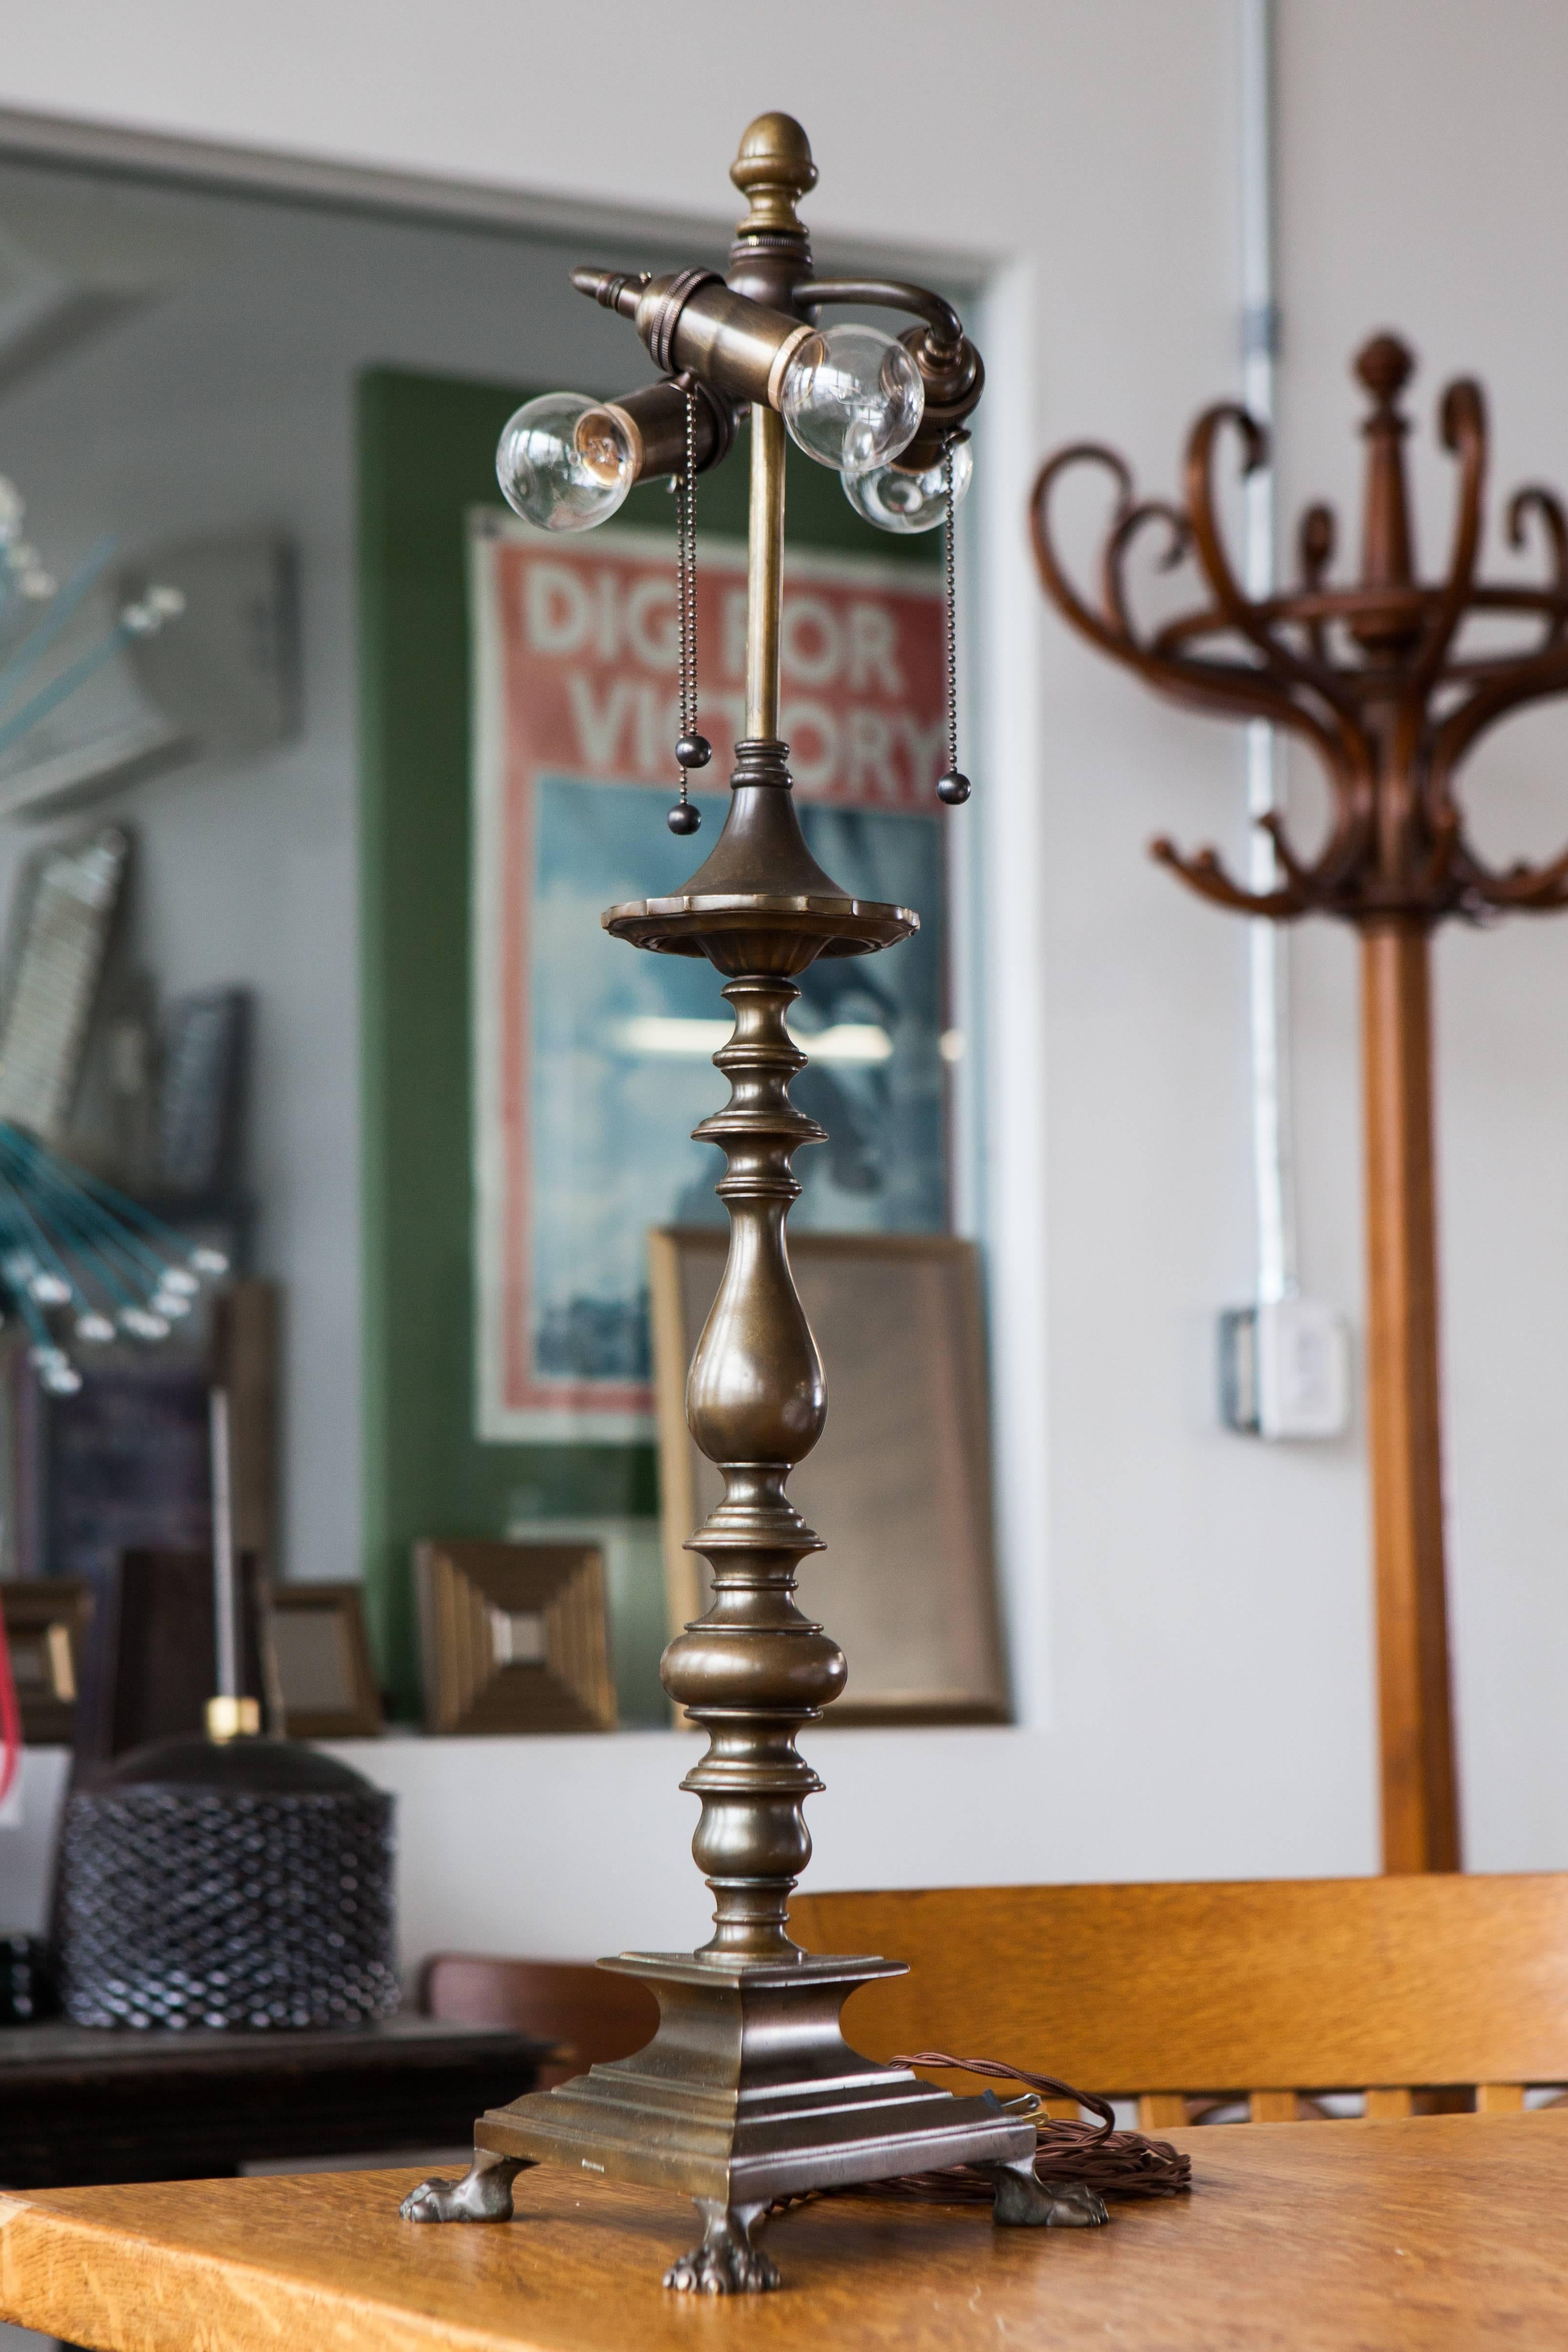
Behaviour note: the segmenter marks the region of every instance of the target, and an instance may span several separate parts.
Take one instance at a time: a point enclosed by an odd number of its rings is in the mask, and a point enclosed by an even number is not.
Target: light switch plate
[[[1221,1419],[1228,1428],[1272,1441],[1323,1441],[1342,1437],[1350,1427],[1352,1398],[1350,1333],[1347,1320],[1338,1309],[1321,1300],[1294,1297],[1223,1312],[1219,1319],[1219,1381]]]
[[[1258,1433],[1269,1440],[1328,1440],[1345,1434],[1350,1423],[1351,1391],[1349,1330],[1344,1316],[1323,1301],[1298,1297],[1258,1305],[1257,1329]]]

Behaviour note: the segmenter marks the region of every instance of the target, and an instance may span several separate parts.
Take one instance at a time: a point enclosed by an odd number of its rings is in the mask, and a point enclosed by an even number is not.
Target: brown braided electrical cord
[[[1167,2143],[1116,2127],[1111,2104],[1054,2078],[989,2059],[958,2057],[940,2052],[929,2051],[890,2058],[889,2065],[960,2071],[994,2079],[1016,2082],[1043,2095],[1074,2101],[1100,2119],[1095,2124],[1042,2116],[1037,2123],[1036,2172],[1044,2184],[1067,2179],[1084,2182],[1107,2200],[1174,2197],[1192,2189],[1191,2158]],[[993,2202],[996,2186],[990,2174],[974,2166],[960,2166],[810,2193],[826,2195],[890,2196],[936,2203]],[[782,2198],[778,2208],[805,2200]]]

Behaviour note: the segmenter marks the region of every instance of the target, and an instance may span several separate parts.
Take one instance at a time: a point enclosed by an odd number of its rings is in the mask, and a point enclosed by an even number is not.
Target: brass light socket
[[[691,270],[645,278],[579,268],[572,274],[577,289],[632,320],[657,365],[670,373],[690,372],[706,384],[740,402],[777,406],[784,375],[795,351],[813,331],[809,326],[732,290],[715,272]]]
[[[630,442],[636,462],[635,481],[641,482],[684,474],[687,461],[688,405],[686,382],[666,379],[618,397],[584,420],[584,425],[600,414],[614,419]],[[692,382],[696,398],[693,436],[696,472],[700,474],[723,460],[732,446],[737,428],[732,406],[699,381]]]
[[[922,422],[914,439],[894,462],[901,471],[922,473],[938,463],[949,443],[963,436],[963,428],[982,397],[984,384],[984,363],[976,348],[964,337],[954,350],[940,348],[927,328],[916,327],[906,330],[899,339],[910,352],[921,371],[924,397]]]

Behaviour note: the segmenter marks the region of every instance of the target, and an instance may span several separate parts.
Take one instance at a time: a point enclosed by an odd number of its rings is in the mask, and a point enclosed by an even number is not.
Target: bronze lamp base
[[[706,2225],[702,2242],[671,2266],[666,2285],[718,2294],[773,2288],[778,2270],[752,2237],[758,2220],[777,2200],[958,2165],[984,2166],[996,2179],[995,2221],[1005,2225],[1089,2226],[1107,2218],[1100,2198],[1079,2183],[1040,2185],[1034,2171],[1033,2098],[1002,2104],[991,2092],[962,2098],[922,2081],[905,2067],[864,2059],[843,2040],[838,2012],[858,1985],[904,1972],[903,1964],[877,1958],[810,1957],[758,1964],[720,1955],[626,1954],[601,1965],[644,1979],[659,1999],[660,2028],[642,2052],[486,2114],[476,2126],[474,2166],[460,2183],[423,2183],[402,2209],[411,2221],[510,2219],[512,2182],[521,2168],[546,2161],[687,2194],[695,2201]]]

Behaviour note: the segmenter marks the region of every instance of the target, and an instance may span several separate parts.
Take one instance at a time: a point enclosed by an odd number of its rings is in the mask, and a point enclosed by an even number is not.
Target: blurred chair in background
[[[658,2004],[646,1984],[584,1962],[498,1958],[458,1954],[438,1954],[426,1960],[419,1980],[419,2007],[427,2016],[448,2022],[506,2027],[556,2046],[553,2056],[540,2066],[537,2087],[546,2090],[596,2063],[629,2056],[651,2039],[658,2024]]]
[[[928,2050],[1009,2061],[1105,2096],[1137,2099],[1142,2128],[1171,2127],[1239,2100],[1252,2121],[1289,2120],[1316,2112],[1309,2094],[1360,2093],[1369,2120],[1443,2106],[1497,2112],[1521,2109],[1528,2088],[1568,2084],[1568,1874],[1521,1875],[1430,1874],[1338,1880],[947,1889],[797,1896],[791,1931],[810,1950],[884,1954],[909,1962],[910,1974],[865,1988],[849,2001],[845,2030],[853,2045],[878,2058]]]

